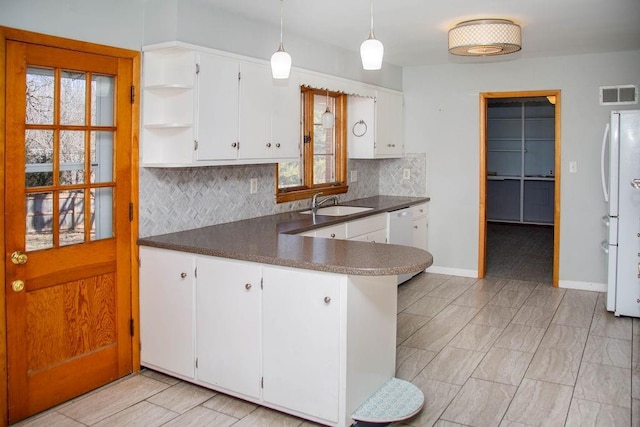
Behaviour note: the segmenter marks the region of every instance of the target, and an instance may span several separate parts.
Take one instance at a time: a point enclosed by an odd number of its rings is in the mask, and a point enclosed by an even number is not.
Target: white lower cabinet
[[[395,373],[397,290],[395,276],[353,276],[269,265],[193,254],[143,246],[140,250],[140,303],[141,359],[142,365],[197,384],[327,425],[346,427],[352,423],[351,414]]]
[[[141,360],[142,365],[161,370],[184,378],[191,379],[195,378],[194,319],[195,256],[188,253],[145,247],[140,247],[140,314]]]
[[[261,265],[198,255],[197,260],[196,308],[196,339],[197,377],[199,381],[250,397],[260,398],[260,345],[261,299],[260,293],[261,279]]]
[[[427,235],[428,229],[427,206],[426,202],[423,204],[417,205],[412,207],[412,227],[413,225],[412,235],[413,241],[412,246],[420,249],[427,250]]]
[[[265,402],[293,410],[335,423],[339,415],[340,379],[340,333],[341,329],[340,314],[340,277],[330,274],[293,269],[263,267],[263,371],[264,383],[263,398]]]

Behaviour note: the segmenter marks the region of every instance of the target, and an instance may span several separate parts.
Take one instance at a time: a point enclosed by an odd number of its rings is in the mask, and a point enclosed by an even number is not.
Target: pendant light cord
[[[281,0],[280,11],[280,45],[282,48],[283,42],[283,1],[285,0]]]
[[[370,19],[371,23],[370,34],[370,38],[375,38],[374,35],[374,25],[373,10],[374,12],[373,5],[373,0],[371,0],[370,5]]]

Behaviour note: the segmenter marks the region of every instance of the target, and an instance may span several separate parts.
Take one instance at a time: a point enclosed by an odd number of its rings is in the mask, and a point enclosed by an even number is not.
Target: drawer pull
[[[327,295],[324,299],[324,301],[327,305],[328,304],[331,302],[331,298],[328,296]]]
[[[245,285],[245,289],[248,290],[249,290],[253,287],[252,286],[250,283],[246,283]]]
[[[183,272],[180,274],[180,276],[183,280],[184,279],[187,277],[187,273]]]

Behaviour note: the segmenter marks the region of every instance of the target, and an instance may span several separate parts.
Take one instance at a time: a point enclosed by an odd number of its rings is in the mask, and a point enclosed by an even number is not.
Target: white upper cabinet
[[[401,93],[379,90],[377,94],[376,103],[376,157],[401,157],[403,152],[403,142],[404,138],[403,127],[403,96]]]
[[[366,97],[350,96],[348,101],[347,124],[347,130],[348,150],[350,158],[372,159],[381,158],[397,158],[402,157],[403,151],[403,99],[401,93],[383,90],[379,90],[375,99]]]
[[[272,79],[268,63],[240,59],[234,56],[173,46],[168,48],[150,49],[144,54],[144,81],[142,166],[198,166],[234,164],[271,163],[299,158],[300,110],[300,90],[297,76],[293,72],[291,78],[284,82]]]
[[[403,155],[403,130],[402,93],[331,76],[302,70],[292,70],[289,79],[281,80],[272,79],[269,62],[179,42],[170,42],[143,48],[143,80],[141,165],[147,167],[177,167],[272,163],[299,159],[301,150],[301,84],[364,96],[350,96],[347,124],[349,154],[350,158],[395,158]]]
[[[197,130],[196,135],[197,147],[195,151],[197,160],[235,160],[238,154],[239,134],[239,82],[240,64],[235,60],[215,55],[200,53],[198,59]]]

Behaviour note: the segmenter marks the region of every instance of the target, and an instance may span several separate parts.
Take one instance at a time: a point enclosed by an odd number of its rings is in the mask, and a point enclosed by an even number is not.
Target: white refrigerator
[[[617,316],[625,316],[640,317],[640,110],[628,110],[624,111],[613,111],[603,139],[601,158],[601,167],[602,187],[608,211],[603,220],[608,226],[608,240],[601,246],[607,254],[607,296],[606,300],[607,310],[613,312]]]

